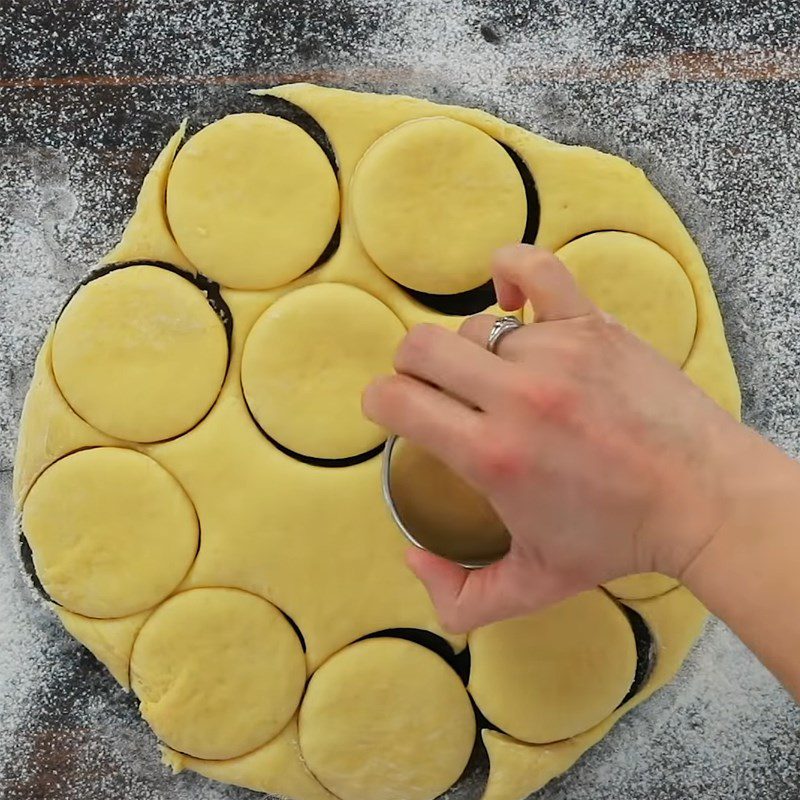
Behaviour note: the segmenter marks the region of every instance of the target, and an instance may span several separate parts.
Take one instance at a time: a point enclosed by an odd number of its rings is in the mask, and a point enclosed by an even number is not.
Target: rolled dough
[[[321,125],[334,150],[338,176],[312,139],[292,123],[257,114],[228,116],[183,141],[184,127],[170,139],[145,181],[134,216],[106,262],[123,267],[80,288],[41,348],[21,421],[13,490],[36,565],[60,562],[72,489],[57,485],[47,505],[36,499],[60,466],[100,445],[157,465],[199,520],[199,551],[178,559],[162,554],[178,544],[180,525],[153,539],[152,564],[136,555],[164,504],[146,481],[125,481],[143,494],[130,513],[154,512],[124,543],[109,521],[126,505],[101,500],[116,490],[113,470],[91,471],[93,495],[74,512],[111,556],[131,552],[123,578],[93,585],[86,597],[97,603],[98,591],[120,591],[101,619],[96,607],[63,604],[57,611],[67,628],[139,694],[142,708],[174,767],[299,800],[329,800],[322,776],[343,800],[433,796],[459,777],[475,728],[465,691],[443,660],[418,645],[387,638],[387,631],[405,628],[439,635],[458,652],[466,639],[442,630],[424,590],[403,564],[406,545],[381,500],[379,458],[344,466],[340,461],[378,446],[386,435],[358,415],[358,393],[370,375],[389,369],[391,350],[408,326],[425,320],[456,329],[462,318],[437,313],[403,288],[459,294],[487,280],[489,250],[530,228],[521,179],[504,146],[516,153],[534,178],[540,209],[535,243],[561,253],[596,300],[671,358],[730,414],[739,414],[739,392],[711,284],[700,253],[676,215],[638,168],[589,148],[560,146],[482,112],[407,98],[356,93],[299,84],[264,91],[301,107]],[[472,696],[501,729],[483,732],[491,762],[486,800],[520,800],[568,767],[625,713],[674,676],[706,614],[690,593],[661,576],[631,576],[608,586],[643,615],[656,643],[654,668],[641,692],[617,709],[632,676],[632,635],[622,612],[601,591],[545,613],[562,624],[522,620],[472,632]],[[221,320],[189,278],[149,266],[123,266],[117,262],[166,263],[219,283],[233,322],[229,349]],[[377,742],[392,764],[413,762],[382,781],[372,757]],[[339,248],[313,269],[334,231],[341,209]],[[69,568],[68,582],[80,587],[89,554]],[[364,730],[375,733],[362,766],[358,753]],[[161,569],[175,573],[155,591],[151,580]],[[282,611],[298,625],[307,646],[303,649]]]

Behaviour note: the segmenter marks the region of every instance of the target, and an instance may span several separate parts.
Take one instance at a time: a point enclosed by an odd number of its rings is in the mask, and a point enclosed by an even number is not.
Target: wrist
[[[768,442],[744,427],[745,441],[737,452],[729,454],[720,468],[715,497],[709,502],[713,509],[707,514],[711,526],[695,541],[693,551],[674,575],[711,608],[718,603],[717,596],[721,591],[728,595],[743,580],[745,574],[758,569],[761,552],[773,550],[776,537],[800,527],[800,466]]]

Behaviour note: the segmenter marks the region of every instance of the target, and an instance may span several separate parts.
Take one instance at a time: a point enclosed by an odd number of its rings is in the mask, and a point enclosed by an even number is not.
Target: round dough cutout
[[[339,190],[336,176],[323,150],[302,128],[286,120],[266,114],[245,113],[226,116],[199,131],[179,150],[169,174],[166,202],[168,220],[177,243],[197,269],[227,287],[242,289],[266,289],[283,285],[300,276],[316,262],[333,235],[339,217]]]
[[[370,257],[386,275],[407,288],[434,294],[453,294],[474,289],[490,280],[491,255],[497,247],[520,241],[526,226],[527,204],[523,182],[512,159],[498,142],[469,124],[440,116],[409,121],[386,133],[369,148],[356,167],[352,183],[352,209],[359,236]]]
[[[306,677],[305,659],[299,639],[282,613],[266,600],[243,591],[229,588],[202,588],[182,592],[165,601],[145,623],[136,640],[131,657],[131,686],[139,699],[141,713],[161,740],[173,749],[198,758],[218,760],[237,757],[255,750],[278,734],[293,716],[301,699]]]
[[[603,584],[604,588],[616,597],[625,600],[639,600],[659,596],[679,586],[679,581],[671,577],[658,573],[641,573],[618,578]]]
[[[210,410],[222,386],[227,367],[228,345],[224,325],[201,291],[188,280],[168,270],[147,264],[115,270],[82,286],[65,307],[55,327],[52,344],[52,363],[55,379],[67,402],[84,420],[106,434],[128,441],[151,442],[174,437],[193,427]]]
[[[52,599],[70,611],[93,618],[122,617],[148,609],[167,597],[184,578],[197,553],[199,530],[195,508],[178,482],[153,459],[135,451],[110,447],[83,450],[60,459],[43,472],[30,491],[23,505],[22,526],[31,549],[37,576]]]
[[[455,672],[439,656],[421,646],[405,640],[381,637],[360,641],[341,650],[322,665],[312,677],[299,712],[299,737],[302,756],[317,780],[342,800],[431,800],[446,791],[459,778],[467,764],[474,743],[475,719],[468,695]]]
[[[565,263],[584,292],[600,307],[678,366],[684,363],[693,346],[697,323],[696,301],[690,281],[678,261],[664,249],[649,239],[630,233],[614,231],[605,231],[586,235],[572,241],[556,252],[556,256]]]
[[[324,459],[341,459],[356,456],[374,449],[386,438],[386,432],[363,416],[361,410],[361,396],[368,383],[378,375],[392,373],[394,354],[406,332],[402,323],[388,307],[364,291],[344,284],[319,284],[302,288],[280,298],[261,315],[250,332],[244,346],[241,375],[243,389],[249,408],[262,429],[283,447],[305,456]]]
[[[471,656],[470,693],[485,716],[507,734],[522,741],[539,744],[563,740],[584,732],[610,715],[628,692],[634,680],[637,658],[634,635],[625,615],[601,590],[592,590],[561,602],[533,615],[499,622],[473,631],[468,638]]]

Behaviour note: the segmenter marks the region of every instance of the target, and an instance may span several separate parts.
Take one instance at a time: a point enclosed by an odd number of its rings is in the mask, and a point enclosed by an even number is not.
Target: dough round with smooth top
[[[280,298],[261,315],[254,325],[245,343],[241,369],[243,390],[250,410],[262,429],[282,446],[304,456],[326,459],[341,459],[360,455],[377,447],[386,437],[386,431],[365,418],[361,410],[361,394],[374,377],[393,372],[393,356],[406,332],[402,323],[388,307],[364,291],[344,284],[321,284],[303,288]]]
[[[426,293],[453,294],[476,288],[490,280],[491,255],[500,246],[521,241],[526,225],[527,203],[523,182],[512,159],[498,142],[474,126],[444,117],[430,117],[404,123],[381,137],[369,148],[356,167],[352,184],[352,212],[360,239],[371,258],[385,274],[403,286]]]
[[[179,247],[198,270],[226,287],[242,289],[266,289],[283,285],[300,276],[318,260],[335,231],[339,213],[339,191],[336,176],[322,148],[300,127],[282,118],[254,113],[228,115],[197,132],[178,152],[168,178],[166,210],[169,224]]]
[[[323,785],[342,800],[431,800],[444,792],[461,776],[469,758],[475,737],[475,721],[468,695],[456,673],[437,655],[420,645],[401,639],[382,637],[360,641],[341,650],[320,667],[310,681],[299,715],[299,740],[305,763]]]
[[[94,618],[122,617],[148,609],[167,597],[184,578],[198,549],[199,529],[194,506],[178,482],[152,458],[132,450],[105,447],[85,450],[64,457],[45,470],[32,487],[23,505],[22,526],[33,555],[37,576],[52,599],[70,611]]]
[[[162,741],[175,750],[203,759],[228,759],[251,752],[277,735],[292,717],[300,701],[306,678],[305,658],[296,633],[281,612],[266,600],[241,590],[229,588],[202,588],[179,593],[162,604],[143,625],[131,654],[131,686],[140,701],[140,712]]]
[[[201,291],[187,279],[171,271],[146,264],[117,269],[82,286],[65,307],[55,327],[52,344],[52,367],[58,386],[71,407],[90,424],[110,436],[129,441],[152,442],[177,436],[195,425],[214,404],[226,374],[228,346],[224,325]]]
[[[697,326],[697,308],[691,283],[680,264],[664,249],[650,240],[634,234],[615,231],[605,231],[580,237],[557,251],[556,256],[565,263],[586,295],[602,309],[613,316],[626,327],[678,366],[683,364],[691,351]]]
[[[625,697],[634,679],[637,659],[634,635],[625,615],[601,590],[592,590],[561,602],[535,614],[495,623],[471,632],[468,638],[471,656],[470,693],[480,709],[492,723],[514,738],[535,744],[559,741],[582,733],[609,716]]]

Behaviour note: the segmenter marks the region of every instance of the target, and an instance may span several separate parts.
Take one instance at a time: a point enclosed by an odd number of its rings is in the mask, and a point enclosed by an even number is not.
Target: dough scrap
[[[64,309],[56,325],[52,345],[53,374],[65,398],[77,413],[95,427],[116,438],[137,442],[149,442],[173,437],[189,429],[203,417],[215,400],[224,379],[229,353],[224,325],[202,292],[185,278],[157,266],[139,265],[115,270],[82,286]]]
[[[644,237],[622,232],[604,231],[583,236],[569,243],[555,253],[566,264],[587,296],[638,336],[680,367],[685,362],[693,345],[697,322],[697,310],[692,286],[681,266],[669,252]]]
[[[179,593],[162,604],[144,624],[134,644],[131,660],[131,687],[139,698],[141,713],[162,741],[172,748],[202,759],[229,759],[251,752],[278,734],[292,717],[301,699],[305,680],[305,664],[301,644],[290,624],[273,605],[249,593],[229,588],[206,588]]]
[[[636,650],[633,632],[623,612],[601,590],[591,590],[531,615],[497,623],[472,631],[468,636],[471,659],[469,691],[480,709],[493,724],[517,739],[532,743],[554,742],[580,734],[610,715],[623,699],[633,682],[636,665]]]
[[[206,760],[194,758],[165,747],[163,749],[163,761],[176,772],[188,769],[215,780],[232,784],[267,794],[295,798],[299,800],[338,800],[321,785],[303,762],[298,741],[297,718],[296,714],[283,730],[270,742],[250,753],[235,759],[223,760]]]
[[[299,739],[304,760],[316,777],[341,800],[432,800],[450,787],[465,769],[474,743],[475,721],[468,695],[455,672],[439,656],[421,646],[405,640],[381,637],[358,642],[340,651],[319,668],[311,680],[299,712]]]
[[[528,212],[524,186],[515,164],[499,144],[475,127],[444,117],[433,117],[407,122],[384,135],[367,150],[356,168],[353,179],[351,204],[354,222],[366,250],[381,270],[404,287],[435,294],[452,294],[476,288],[490,279],[491,254],[500,245],[522,240]]]
[[[359,455],[374,449],[387,438],[385,430],[366,419],[361,412],[361,396],[368,383],[378,375],[392,373],[394,354],[406,332],[400,320],[381,302],[365,292],[350,286],[332,283],[301,288],[279,299],[265,311],[252,328],[244,347],[242,362],[242,385],[250,410],[264,431],[289,450],[308,456],[327,459],[341,459]]]
[[[184,578],[198,550],[198,520],[191,502],[177,481],[151,458],[131,450],[103,447],[76,452],[56,462],[41,475],[29,493],[23,507],[22,526],[32,552],[36,574],[53,601],[78,614],[100,618],[123,617],[148,609],[166,598]]]
[[[232,114],[211,124],[190,138],[177,155],[169,176],[166,195],[167,217],[178,245],[197,269],[226,287],[245,289],[268,289],[296,279],[315,263],[332,237],[339,215],[339,192],[336,176],[321,147],[298,126],[283,119],[263,114]]]
[[[150,615],[151,609],[127,617],[104,619],[86,617],[69,611],[63,607],[51,604],[54,611],[58,616],[67,631],[90,651],[101,663],[105,664],[111,674],[127,692],[130,688],[129,665],[134,642],[142,626]]]

